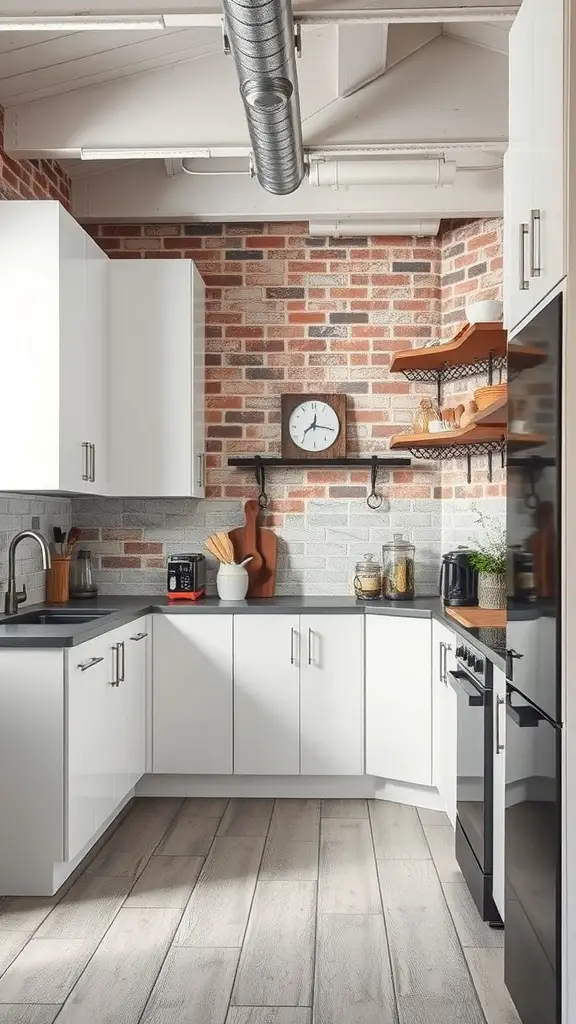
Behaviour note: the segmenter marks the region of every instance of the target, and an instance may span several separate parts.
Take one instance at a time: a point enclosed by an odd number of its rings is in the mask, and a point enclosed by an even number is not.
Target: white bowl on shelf
[[[501,320],[503,315],[503,303],[498,300],[482,300],[466,305],[465,312],[468,323],[473,324],[487,322],[495,322]]]

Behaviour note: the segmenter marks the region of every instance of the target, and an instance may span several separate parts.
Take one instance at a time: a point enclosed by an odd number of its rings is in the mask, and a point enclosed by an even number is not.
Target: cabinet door
[[[154,615],[153,623],[153,772],[177,774],[232,774],[232,722],[233,692],[232,671],[233,631],[231,615],[173,615]]]
[[[83,493],[89,493],[89,452],[93,382],[90,377],[89,347],[91,338],[86,316],[87,304],[86,237],[82,227],[62,208],[59,217],[59,333],[60,389],[53,399],[59,403],[59,452],[60,464],[59,485],[61,489]]]
[[[235,774],[298,775],[300,768],[299,617],[291,615],[254,615],[235,615],[234,624],[234,770]]]
[[[301,616],[301,774],[306,775],[361,775],[364,771],[363,740],[364,642],[364,616],[358,615]]]
[[[104,494],[107,489],[106,385],[107,315],[107,256],[89,236],[85,235],[86,308],[85,313],[86,360],[86,381],[80,392],[85,405],[86,427],[86,436],[90,446],[90,480],[86,482],[86,490],[90,493]]]
[[[192,409],[192,454],[193,462],[191,494],[195,497],[204,497],[206,477],[205,450],[205,285],[196,267],[191,266],[192,282],[192,342],[193,364]]]
[[[527,11],[533,24],[534,39],[533,60],[533,131],[531,161],[533,177],[531,282],[530,286],[531,308],[538,304],[566,275],[565,239],[566,207],[565,199],[566,175],[564,143],[565,133],[565,101],[564,94],[565,72],[565,41],[564,18],[565,0],[527,0]]]
[[[373,615],[366,617],[366,773],[413,784],[430,786],[432,782],[432,695],[431,662],[432,625],[430,619],[423,619]]]
[[[433,709],[433,749],[432,753],[433,783],[438,790],[442,805],[454,827],[456,822],[457,741],[457,697],[448,682],[447,673],[455,667],[456,636],[441,623],[434,620],[432,630],[433,639],[432,650]]]
[[[123,645],[120,650],[120,682],[118,687],[119,711],[117,718],[118,730],[117,734],[118,768],[115,796],[117,804],[132,790],[145,771],[146,751],[146,701],[150,628],[150,621],[144,617],[123,628],[114,641]]]
[[[111,684],[113,677],[109,643],[107,634],[71,649],[67,654],[67,719],[66,800],[67,812],[66,859],[71,860],[81,851],[112,812],[115,805],[115,716],[117,709],[116,693]]]
[[[534,279],[530,279],[530,245],[531,211],[533,207],[533,107],[534,24],[529,5],[523,4],[510,31],[509,44],[509,144],[505,162],[504,185],[505,189],[504,246],[505,288],[505,326],[509,332],[526,317],[535,304]]]
[[[191,261],[141,260],[112,261],[109,267],[109,353],[108,357],[109,493],[124,496],[203,496],[203,465],[199,457],[204,451],[203,287],[196,283],[192,291],[194,268]],[[200,305],[198,312],[195,307],[196,297]]]
[[[505,794],[506,772],[505,768],[506,706],[506,682],[504,673],[499,668],[494,668],[493,681],[494,748],[493,759],[493,898],[500,915],[504,921],[505,903]]]

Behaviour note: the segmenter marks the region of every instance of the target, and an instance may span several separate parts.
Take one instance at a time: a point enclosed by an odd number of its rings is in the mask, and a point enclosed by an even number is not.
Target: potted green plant
[[[478,520],[484,531],[484,541],[469,557],[470,564],[478,573],[478,601],[479,607],[487,609],[505,609],[507,604],[507,554],[505,529],[501,525],[478,512]]]

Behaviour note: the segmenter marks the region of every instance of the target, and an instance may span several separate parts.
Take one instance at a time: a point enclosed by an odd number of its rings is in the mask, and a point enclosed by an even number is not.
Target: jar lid
[[[395,533],[393,536],[393,540],[382,546],[385,548],[392,548],[396,549],[409,548],[414,548],[414,545],[409,541],[404,538],[402,533]]]
[[[91,553],[89,549],[79,549],[78,552],[78,557],[81,558],[89,558],[91,557]]]
[[[381,567],[380,562],[374,560],[375,556],[371,553],[365,553],[364,557],[364,561],[358,561],[356,564],[356,569],[365,571],[380,572]]]

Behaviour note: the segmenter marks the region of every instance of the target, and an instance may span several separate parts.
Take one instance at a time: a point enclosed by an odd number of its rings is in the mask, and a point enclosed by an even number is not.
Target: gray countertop
[[[43,604],[20,608],[20,612],[45,611],[54,608],[78,611],[105,610],[110,612],[89,622],[61,625],[11,624],[11,616],[0,616],[0,647],[45,648],[65,648],[75,646],[149,613],[198,615],[207,614],[279,614],[286,613],[380,615],[398,615],[408,617],[429,618],[433,617],[474,645],[497,666],[505,670],[506,631],[502,629],[470,630],[446,615],[442,601],[438,598],[417,598],[412,601],[393,602],[387,601],[360,603],[353,597],[307,597],[299,596],[229,602],[210,597],[197,602],[171,601],[165,596],[123,596],[99,597],[94,600],[71,600],[66,606]],[[517,611],[523,617],[536,617],[538,612],[529,608]]]

